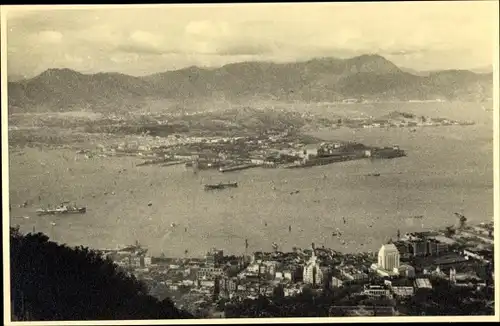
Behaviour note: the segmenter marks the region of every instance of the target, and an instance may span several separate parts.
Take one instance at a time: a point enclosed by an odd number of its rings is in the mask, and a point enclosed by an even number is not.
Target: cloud
[[[220,46],[215,50],[214,54],[225,56],[255,55],[270,55],[276,52],[276,48],[270,44],[262,43],[250,43],[246,44],[225,44]]]
[[[40,43],[51,44],[56,44],[61,43],[61,42],[63,38],[63,34],[57,31],[41,31],[43,32],[39,32],[36,36],[38,39]]]
[[[396,64],[401,63],[415,67],[428,65],[428,69],[489,65],[492,60],[493,46],[492,35],[496,9],[489,3],[427,3],[276,4],[244,5],[167,6],[136,9],[48,10],[7,12],[9,70],[19,74],[33,74],[54,65],[100,70],[115,69],[125,71],[141,71],[147,68],[155,72],[173,67],[180,68],[185,64],[217,65],[246,59],[279,61],[304,60],[319,56],[347,57],[365,53],[376,53],[389,56]]]
[[[157,47],[162,45],[162,38],[159,36],[152,33],[147,32],[138,30],[132,33],[129,38],[132,42],[146,46]]]
[[[138,30],[131,33],[128,37],[123,39],[119,41],[115,49],[120,52],[130,53],[145,54],[162,54],[169,51],[164,45],[164,40],[158,35],[148,32]]]
[[[64,58],[67,63],[73,63],[80,64],[84,62],[84,58],[81,57],[76,55],[66,54],[65,53]]]
[[[185,28],[185,34],[186,36],[206,38],[224,38],[230,35],[234,34],[234,30],[232,30],[230,25],[228,22],[220,21],[216,21],[205,20],[201,21],[194,21],[189,23]]]

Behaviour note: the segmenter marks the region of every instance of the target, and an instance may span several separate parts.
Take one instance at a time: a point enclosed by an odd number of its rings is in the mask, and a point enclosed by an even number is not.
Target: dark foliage
[[[408,315],[428,315],[432,316],[449,315],[461,316],[480,315],[492,315],[494,312],[492,307],[488,307],[487,302],[492,301],[494,296],[492,291],[485,290],[477,291],[475,289],[464,287],[453,287],[447,280],[435,279],[433,282],[433,289],[427,292],[419,293],[408,301],[405,308]]]
[[[386,299],[375,299],[354,294],[360,292],[362,287],[358,285],[336,289],[324,289],[323,293],[319,295],[313,293],[311,289],[307,288],[300,294],[294,297],[282,297],[278,289],[271,298],[261,297],[255,300],[246,299],[241,302],[228,304],[224,309],[227,318],[272,317],[308,317],[345,316],[346,312],[338,306],[362,306],[373,307],[377,315],[377,308],[394,307],[395,301]],[[424,292],[417,292],[413,298],[398,303],[396,308],[407,315],[414,316],[427,315],[431,316],[450,315],[490,315],[494,314],[493,308],[489,303],[493,302],[494,291],[490,289],[478,291],[468,288],[453,287],[446,280],[433,280],[434,289]]]
[[[96,320],[129,319],[167,319],[190,318],[189,314],[177,309],[169,298],[159,301],[148,294],[145,285],[133,277],[121,272],[111,260],[103,258],[96,252],[84,247],[72,248],[49,241],[48,237],[41,233],[23,235],[16,229],[11,229],[11,247],[10,251],[11,265],[11,297],[13,318],[28,320]]]

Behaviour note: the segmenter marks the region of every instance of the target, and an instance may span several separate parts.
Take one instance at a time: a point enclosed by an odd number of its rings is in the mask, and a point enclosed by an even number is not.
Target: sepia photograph
[[[4,261],[4,324],[126,323],[187,323],[294,322],[411,321],[428,320],[498,321],[495,253],[498,213],[498,40],[499,1],[454,1],[197,4],[1,6],[2,114],[2,204]]]

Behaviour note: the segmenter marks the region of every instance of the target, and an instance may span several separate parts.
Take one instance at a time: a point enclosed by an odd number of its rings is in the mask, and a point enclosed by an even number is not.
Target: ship
[[[407,155],[405,151],[401,149],[396,145],[397,146],[390,147],[378,148],[373,150],[372,152],[371,159],[390,159],[402,157],[406,157]]]
[[[215,190],[229,188],[234,188],[238,187],[238,186],[237,182],[227,183],[222,183],[222,182],[218,184],[208,184],[204,185],[204,189],[207,190]]]
[[[50,215],[69,214],[82,214],[86,213],[86,207],[67,206],[67,205],[62,204],[54,209],[39,209],[36,211],[37,215]]]
[[[148,249],[143,247],[139,242],[137,239],[135,242],[135,244],[129,245],[125,247],[121,248],[116,251],[121,252],[125,252],[134,253],[139,255],[143,255],[147,253]]]

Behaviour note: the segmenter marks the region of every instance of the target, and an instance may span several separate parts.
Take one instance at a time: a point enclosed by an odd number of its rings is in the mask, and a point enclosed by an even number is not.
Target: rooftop
[[[393,252],[399,252],[397,248],[393,243],[388,243],[390,244],[384,244],[381,248],[379,252],[379,254],[381,254]]]
[[[418,288],[432,288],[432,286],[429,280],[430,279],[426,279],[420,278],[418,279],[416,279],[415,284]]]
[[[456,241],[450,238],[444,236],[438,235],[431,238],[434,239],[440,242],[445,243],[449,245],[455,244],[456,242]]]

